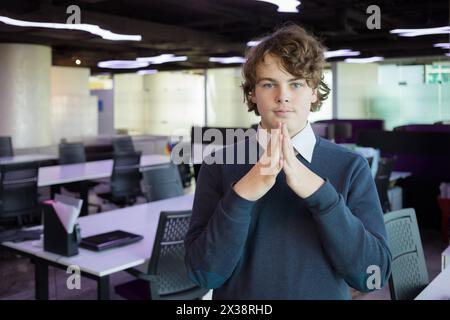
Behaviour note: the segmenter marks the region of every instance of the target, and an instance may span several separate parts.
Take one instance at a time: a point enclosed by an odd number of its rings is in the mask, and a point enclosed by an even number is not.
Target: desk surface
[[[450,267],[448,267],[442,271],[438,275],[414,300],[450,300]]]
[[[27,154],[25,155],[18,155],[10,157],[0,157],[0,164],[9,164],[26,162],[37,161],[56,160],[59,158],[57,157],[52,155],[38,154]]]
[[[86,180],[106,178],[111,177],[113,166],[113,159],[108,160],[94,161],[82,163],[66,165],[60,165],[43,167],[39,168],[38,186],[40,187],[66,183]],[[170,162],[170,157],[163,155],[141,155],[141,167],[164,164]]]
[[[166,210],[187,210],[192,209],[193,199],[193,194],[143,204],[79,218],[82,238],[101,233],[120,229],[121,230],[143,235],[144,239],[142,241],[122,247],[111,249],[100,252],[96,252],[80,248],[78,255],[71,257],[66,257],[54,254],[44,251],[42,247],[33,246],[34,241],[27,241],[19,243],[7,242],[2,243],[3,245],[44,259],[53,262],[68,266],[71,265],[78,265],[81,270],[90,274],[101,277],[133,267],[143,264],[151,255],[158,223],[160,212]]]
[[[406,178],[410,176],[411,176],[411,172],[395,171],[393,171],[390,176],[390,181],[394,181],[400,179]]]

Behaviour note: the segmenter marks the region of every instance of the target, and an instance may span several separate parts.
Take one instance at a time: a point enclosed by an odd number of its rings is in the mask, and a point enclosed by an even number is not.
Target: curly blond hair
[[[279,58],[282,66],[285,70],[294,76],[305,79],[309,87],[317,90],[318,100],[311,104],[311,111],[319,111],[324,100],[326,100],[330,92],[329,88],[323,80],[323,68],[325,64],[324,53],[325,49],[319,41],[299,26],[290,24],[280,28],[270,35],[263,38],[261,42],[256,46],[249,49],[246,54],[246,60],[242,69],[244,80],[242,87],[244,94],[244,99],[248,106],[248,112],[254,111],[259,116],[256,104],[251,101],[252,94],[256,85],[256,75],[257,67],[264,61],[264,57],[269,54]]]

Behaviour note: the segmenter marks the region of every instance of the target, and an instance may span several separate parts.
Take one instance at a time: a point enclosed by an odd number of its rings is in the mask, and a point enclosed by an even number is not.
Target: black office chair
[[[13,156],[13,152],[12,141],[11,137],[5,136],[4,137],[0,137],[0,157],[11,157]]]
[[[86,155],[84,145],[81,143],[61,143],[59,146],[59,164],[62,165],[82,163],[86,162]],[[88,203],[88,199],[89,189],[90,189],[98,185],[99,183],[92,181],[81,181],[79,182],[68,183],[59,185],[64,188],[68,191],[72,193],[77,193],[81,196],[79,197],[84,200],[83,206],[81,210],[81,216],[88,215],[88,206],[92,206],[97,208],[97,212],[100,212],[101,206],[96,204]],[[59,186],[52,188],[52,199],[55,193],[59,192],[58,188]]]
[[[116,154],[114,157],[113,170],[110,183],[110,192],[97,194],[98,196],[115,204],[121,206],[131,205],[135,203],[138,196],[142,195],[140,184],[142,176],[140,170],[140,164],[141,152],[133,152],[135,153],[121,154]]]
[[[378,164],[378,168],[377,172],[375,176],[375,182],[380,201],[384,213],[391,211],[391,207],[388,195],[388,191],[390,182],[390,176],[393,170],[395,162],[395,158],[380,158]]]
[[[114,154],[131,153],[135,152],[135,150],[132,139],[130,136],[120,137],[113,139],[112,145],[113,143]]]
[[[9,164],[0,166],[0,219],[8,219],[15,218],[18,226],[23,226],[23,217],[26,216],[30,217],[30,222],[35,215],[36,217],[39,213],[38,186],[38,178],[39,162],[24,162],[26,163]]]
[[[161,212],[151,257],[149,261],[148,267],[145,272],[133,268],[125,270],[137,278],[137,279],[115,287],[115,292],[126,299],[135,300],[174,300],[199,299],[205,295],[209,290],[204,288],[200,288],[188,278],[184,260],[185,254],[184,239],[188,229],[191,215],[191,210],[183,211]]]
[[[177,165],[180,176],[183,187],[184,188],[191,186],[192,179],[194,176],[193,172],[192,171],[191,164],[189,163],[182,163],[182,164]]]
[[[348,139],[352,137],[352,127],[351,123],[347,122],[340,122],[336,123],[332,123],[328,124],[327,129],[327,138],[337,143],[345,143]]]
[[[86,156],[84,146],[82,143],[63,143],[59,144],[59,163],[60,165],[69,164],[82,163],[86,162]]]
[[[389,281],[390,292],[392,300],[404,300],[413,299],[428,285],[429,281],[423,249],[414,209],[410,208],[389,212],[383,216],[386,228],[389,248],[392,254],[391,275]]]
[[[326,123],[311,123],[311,127],[312,127],[314,133],[319,136],[323,138],[328,138],[328,124]],[[330,133],[331,135],[331,130]]]
[[[147,201],[155,201],[159,200],[183,195],[184,193],[183,187],[177,166],[171,163],[162,165],[151,166],[144,168],[142,173],[144,182],[145,194]]]

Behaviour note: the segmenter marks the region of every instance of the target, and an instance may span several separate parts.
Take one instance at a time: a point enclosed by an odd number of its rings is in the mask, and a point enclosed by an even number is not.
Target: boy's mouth
[[[276,109],[278,110],[274,110],[274,113],[279,117],[289,117],[292,112],[293,114],[293,111],[286,109]]]

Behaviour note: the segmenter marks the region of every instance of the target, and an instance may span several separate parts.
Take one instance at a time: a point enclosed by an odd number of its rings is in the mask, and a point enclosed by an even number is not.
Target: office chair
[[[171,163],[162,165],[151,166],[144,168],[142,172],[144,183],[144,193],[148,202],[160,200],[183,195],[184,193],[183,187],[177,166]]]
[[[5,137],[0,137],[0,157],[12,157],[13,155],[12,139],[8,136],[3,136]]]
[[[191,164],[189,163],[184,163],[177,165],[181,180],[184,189],[190,186],[191,186],[191,181],[194,176],[193,172],[192,171]]]
[[[121,154],[114,155],[113,170],[110,183],[110,192],[97,194],[98,196],[115,204],[121,206],[131,205],[135,203],[138,196],[142,194],[140,186],[141,177],[142,177],[140,170],[140,162],[141,152],[133,152],[135,153]]]
[[[9,164],[0,166],[0,218],[5,219],[15,218],[18,226],[21,227],[23,223],[22,217],[26,215],[32,219],[34,215],[39,215],[38,186],[38,178],[39,162],[24,162],[26,163]]]
[[[82,163],[86,162],[86,156],[84,146],[82,143],[63,143],[59,144],[59,163],[60,165],[69,164]]]
[[[152,253],[146,271],[141,271],[135,268],[125,270],[137,278],[137,279],[115,287],[116,293],[125,298],[132,300],[172,300],[199,299],[205,295],[209,290],[204,288],[200,288],[188,278],[184,259],[185,255],[184,238],[187,232],[191,215],[191,210],[183,211],[161,212]]]
[[[337,143],[345,143],[348,139],[352,137],[352,127],[351,123],[347,122],[341,122],[337,123],[332,123],[328,124],[327,129],[327,138]]]
[[[113,139],[112,145],[113,143],[114,154],[131,153],[135,152],[134,146],[132,140],[133,139],[129,136],[124,136],[126,137],[120,137]]]
[[[328,124],[326,123],[311,123],[311,127],[312,127],[314,133],[319,136],[323,138],[327,138],[328,131]]]
[[[379,197],[382,208],[385,213],[390,211],[391,207],[388,195],[388,191],[390,182],[390,176],[393,170],[395,162],[395,158],[380,158],[378,164],[378,168],[375,177],[375,183]]]
[[[59,164],[62,165],[82,163],[86,163],[86,155],[84,145],[81,143],[60,143],[59,146]],[[87,203],[88,198],[89,190],[90,189],[98,185],[99,183],[92,181],[82,181],[78,182],[68,183],[60,185],[68,191],[72,193],[78,193],[81,199],[86,199],[81,210],[81,216],[88,215],[88,206],[92,206],[97,208],[97,212],[100,212],[101,206],[96,204]],[[54,186],[52,189],[52,198],[54,197],[54,193],[59,192]]]
[[[391,300],[402,300],[413,299],[428,285],[429,281],[428,274],[415,212],[413,208],[409,208],[390,212],[384,215],[384,220],[386,228],[389,248],[392,254],[391,275],[389,281]]]

